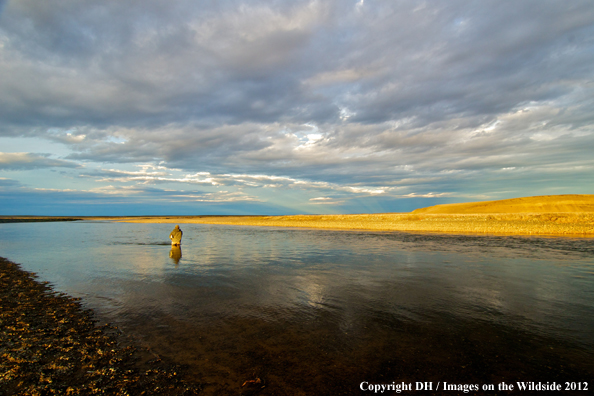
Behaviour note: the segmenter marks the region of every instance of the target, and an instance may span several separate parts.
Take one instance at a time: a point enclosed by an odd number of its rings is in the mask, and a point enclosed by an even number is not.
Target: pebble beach
[[[93,312],[84,309],[79,300],[62,293],[57,293],[46,283],[37,281],[34,274],[22,270],[18,265],[0,257],[0,396],[15,395],[31,396],[52,395],[193,395],[199,393],[200,385],[188,383],[183,380],[183,368],[164,362],[152,352],[139,349],[126,340],[115,327],[107,324],[99,325],[93,318]]]

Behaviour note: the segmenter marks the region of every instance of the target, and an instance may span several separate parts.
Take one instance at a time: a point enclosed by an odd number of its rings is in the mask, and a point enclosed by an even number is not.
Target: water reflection
[[[182,257],[181,245],[172,245],[169,253],[169,257],[171,258],[173,263],[177,266],[179,262]]]
[[[591,241],[554,238],[483,237],[322,231],[191,225],[184,225],[184,262],[180,267],[181,248],[161,242],[173,225],[71,223],[0,226],[0,255],[19,262],[61,290],[82,297],[87,307],[95,309],[100,319],[118,324],[128,334],[165,358],[187,365],[197,381],[206,384],[204,394],[239,394],[242,383],[255,375],[266,380],[266,392],[279,394],[356,394],[360,381],[383,383],[429,381],[488,383],[523,381],[581,380],[594,377],[594,246]],[[64,247],[58,235],[72,235],[76,242]]]

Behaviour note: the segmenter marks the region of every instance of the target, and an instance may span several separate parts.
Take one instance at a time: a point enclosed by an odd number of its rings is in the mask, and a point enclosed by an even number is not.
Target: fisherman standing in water
[[[172,245],[170,253],[170,257],[174,262],[177,268],[182,255],[181,250],[181,241],[183,233],[179,226],[180,225],[176,225],[174,229],[170,234],[170,238],[172,243]]]
[[[180,246],[183,233],[181,229],[180,230],[179,225],[176,225],[174,229],[170,234],[170,238],[172,242],[172,246]]]

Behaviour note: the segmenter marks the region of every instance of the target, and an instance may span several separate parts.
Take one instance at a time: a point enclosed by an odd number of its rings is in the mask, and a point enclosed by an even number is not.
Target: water
[[[294,395],[366,394],[360,388],[362,381],[376,384],[411,383],[414,391],[417,382],[464,384],[493,385],[518,381],[565,382],[592,381],[594,370],[594,239],[426,235],[181,224],[184,234],[181,252],[173,251],[167,239],[174,224],[134,224],[103,222],[0,224],[0,255],[20,264],[60,290],[82,299],[86,307],[94,309],[100,320],[118,325],[125,335],[171,362],[187,365],[188,377],[202,383],[205,394],[247,394],[246,380],[260,378],[264,387],[259,394]]]

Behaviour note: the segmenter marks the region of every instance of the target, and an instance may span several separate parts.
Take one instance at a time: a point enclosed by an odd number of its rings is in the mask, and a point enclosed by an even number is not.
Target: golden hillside
[[[438,205],[419,209],[411,212],[417,214],[479,214],[498,213],[502,214],[523,213],[561,213],[594,212],[594,195],[550,195],[546,196],[539,196],[490,201]]]
[[[249,216],[179,216],[163,217],[97,218],[97,220],[106,220],[145,223],[167,223],[172,224],[195,223],[229,225],[287,227],[318,228],[341,230],[356,230],[426,232],[522,235],[555,235],[592,237],[594,233],[594,195],[559,195],[555,196],[529,197],[504,200],[442,205],[419,209],[411,213],[391,213],[340,215]]]

